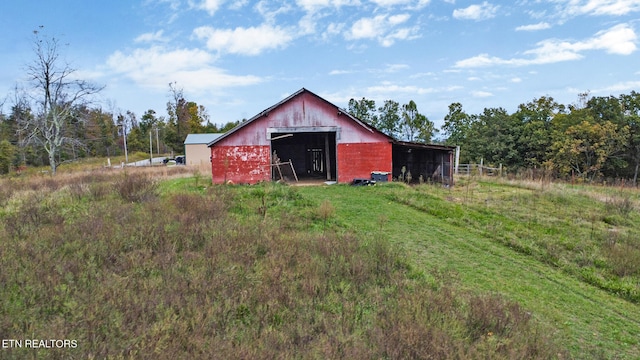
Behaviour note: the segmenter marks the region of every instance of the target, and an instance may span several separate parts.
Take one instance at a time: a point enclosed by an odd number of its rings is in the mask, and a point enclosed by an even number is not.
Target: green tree
[[[554,117],[558,114],[564,113],[565,109],[564,105],[558,104],[552,97],[540,97],[526,104],[521,104],[513,115],[522,125],[522,131],[518,142],[519,144],[518,149],[523,160],[523,166],[528,168],[541,166],[546,162],[551,142],[551,123]]]
[[[583,179],[591,181],[600,174],[605,163],[611,156],[620,151],[621,147],[628,135],[628,127],[620,129],[614,123],[607,121],[601,123],[585,120],[578,124],[569,126],[561,136],[557,136],[552,146],[553,155],[552,160],[554,166],[561,175],[567,176],[572,172]]]
[[[96,108],[94,109],[87,109],[85,129],[85,141],[87,145],[87,149],[90,156],[110,156],[115,155],[115,147],[117,136],[118,138],[117,128],[113,120],[112,114],[104,112],[101,108]]]
[[[361,100],[350,99],[348,105],[348,113],[362,121],[366,123],[375,127],[377,123],[377,117],[376,112],[375,101],[367,99],[363,97]]]
[[[194,102],[187,101],[184,97],[183,89],[178,89],[174,83],[170,83],[170,91],[172,98],[167,104],[168,121],[166,125],[166,130],[164,136],[164,140],[167,145],[175,151],[182,151],[187,134],[192,133],[203,133],[207,131],[206,124],[210,124],[209,117],[204,106],[199,105]],[[212,126],[207,127],[211,129]]]
[[[15,146],[11,144],[8,140],[0,140],[0,174],[5,174],[9,173],[13,165],[14,155],[16,151]]]
[[[402,115],[401,128],[403,137],[410,142],[416,142],[429,143],[436,130],[434,124],[424,115],[418,111],[416,103],[411,99],[410,102],[402,106]]]
[[[622,97],[618,98],[613,96],[605,97],[592,97],[587,101],[585,109],[597,123],[601,123],[608,121],[614,123],[620,129],[632,124],[627,124],[623,105],[621,101]],[[627,151],[631,150],[631,139],[627,139],[628,141],[624,145],[626,151],[620,151],[613,155],[607,160],[602,169],[603,176],[608,177],[613,177],[617,178],[623,176],[627,176],[630,174],[629,163],[633,163],[633,159],[630,158]]]
[[[205,133],[205,125],[203,124],[209,123],[209,117],[204,106],[200,105],[194,102],[187,102],[186,106],[189,116],[187,120],[188,133]]]
[[[231,121],[221,125],[221,126],[214,124],[209,121],[205,127],[205,133],[224,133],[234,128],[240,124],[241,123],[247,121],[246,119],[242,119],[244,120]]]
[[[456,102],[449,105],[448,108],[449,112],[444,118],[444,123],[441,130],[442,130],[446,137],[445,144],[450,145],[461,145],[465,143],[471,125],[472,117],[463,111],[461,104]]]
[[[187,103],[184,97],[182,88],[177,88],[175,82],[169,84],[170,92],[172,99],[167,104],[168,121],[164,139],[165,143],[174,151],[181,152],[184,146],[184,141],[188,133],[188,126],[187,124],[190,116],[186,105]]]
[[[632,174],[633,184],[637,186],[638,180],[638,176],[640,168],[640,93],[633,91],[628,95],[620,95],[620,101],[623,112],[623,116],[624,122],[628,128],[628,137],[626,141],[626,155],[633,169]]]
[[[485,108],[482,114],[474,116],[465,143],[471,161],[479,162],[482,158],[487,163],[498,165],[500,163],[509,167],[517,168],[523,165],[521,156],[518,150],[518,140],[521,136],[522,124],[517,118],[508,114],[504,108]]]
[[[378,109],[377,125],[376,128],[386,134],[394,138],[398,138],[400,133],[400,120],[401,118],[400,105],[398,102],[391,100],[386,100],[383,106]]]
[[[612,96],[608,96],[606,97],[593,97],[588,100],[585,107],[596,121],[609,121],[615,124],[622,125],[624,126],[624,118],[623,107],[619,98]]]

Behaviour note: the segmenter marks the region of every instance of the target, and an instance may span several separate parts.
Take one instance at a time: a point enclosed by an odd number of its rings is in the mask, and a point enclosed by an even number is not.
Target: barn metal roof
[[[456,147],[455,146],[435,144],[426,144],[422,143],[410,142],[396,140],[392,144],[396,145],[409,148],[424,149],[434,150],[451,151],[455,151]]]
[[[184,142],[184,145],[205,144],[208,144],[224,134],[221,133],[206,133],[202,134],[188,134]]]

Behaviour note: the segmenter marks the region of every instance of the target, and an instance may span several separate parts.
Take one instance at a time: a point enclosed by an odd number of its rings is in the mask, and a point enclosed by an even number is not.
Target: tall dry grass
[[[360,239],[332,225],[333,207],[330,203],[316,204],[305,200],[294,188],[270,184],[254,186],[213,186],[201,191],[158,192],[157,179],[141,172],[127,175],[99,174],[62,178],[7,182],[10,195],[2,195],[8,205],[0,215],[0,281],[4,289],[0,294],[0,337],[7,339],[74,339],[79,343],[77,349],[10,349],[1,353],[11,358],[212,358],[217,359],[240,358],[379,358],[448,359],[452,358],[533,359],[566,358],[565,354],[522,308],[499,297],[459,292],[453,282],[433,282],[410,264],[404,254],[383,239]]]

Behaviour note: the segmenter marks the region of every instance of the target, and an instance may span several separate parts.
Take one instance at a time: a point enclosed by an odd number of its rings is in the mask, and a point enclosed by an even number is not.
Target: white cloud
[[[248,2],[248,0],[235,0],[237,1],[233,1],[229,6],[230,9],[234,10],[238,10],[245,6]]]
[[[140,35],[134,39],[134,42],[138,43],[143,42],[166,42],[169,40],[163,36],[164,30],[160,30],[154,33],[145,33]]]
[[[566,13],[569,15],[615,15],[625,15],[632,12],[640,11],[640,0],[557,0],[555,2],[566,3]]]
[[[513,83],[521,83],[522,81],[522,79],[518,77],[515,77],[510,80]]]
[[[524,52],[527,54],[534,54],[538,60],[559,58],[557,56],[566,56],[572,59],[579,55],[580,52],[590,50],[603,50],[610,54],[629,55],[637,49],[636,44],[637,37],[633,29],[626,24],[619,24],[607,30],[603,30],[595,34],[593,38],[583,41],[573,42],[564,41],[553,39],[540,42],[538,48]]]
[[[410,15],[408,14],[397,14],[399,15],[395,15],[389,16],[388,21],[391,26],[399,25],[400,24],[404,23],[410,19]]]
[[[478,98],[482,98],[493,97],[494,95],[493,93],[485,91],[472,91],[471,94],[474,97]]]
[[[584,41],[572,42],[563,40],[553,39],[545,40],[538,43],[538,47],[524,52],[525,55],[532,55],[532,58],[522,58],[504,59],[497,57],[492,57],[487,54],[483,54],[456,62],[455,67],[460,68],[471,68],[501,65],[522,66],[529,65],[554,63],[564,61],[577,60],[583,58],[582,52],[592,50],[603,50],[610,54],[625,55],[629,55],[637,50],[636,42],[637,36],[632,28],[626,24],[620,24],[609,29],[598,32],[591,38]]]
[[[274,23],[278,15],[287,13],[291,10],[291,6],[287,4],[282,5],[274,6],[274,2],[264,1],[260,1],[254,7],[257,12],[264,18],[267,23]]]
[[[411,85],[407,86],[396,85],[388,82],[383,82],[383,84],[377,86],[373,86],[367,87],[366,92],[370,93],[379,94],[399,93],[418,94],[429,94],[437,92],[439,90],[432,88],[424,88],[416,86]]]
[[[383,47],[388,47],[394,44],[396,40],[408,40],[416,37],[417,29],[408,27],[400,28],[394,28],[398,25],[405,23],[410,19],[410,15],[406,14],[400,14],[398,15],[379,15],[372,18],[362,18],[355,22],[348,31],[344,35],[347,40],[372,39],[376,39]]]
[[[594,89],[593,91],[594,93],[605,94],[619,93],[623,93],[640,88],[640,81],[627,81],[625,82],[621,82],[599,89]]]
[[[224,1],[225,0],[203,0],[198,7],[199,9],[204,10],[210,15],[213,16],[217,11],[220,7]]]
[[[402,28],[394,31],[390,33],[381,39],[380,40],[380,44],[385,47],[389,47],[393,45],[396,40],[406,40],[411,39],[417,36],[413,34],[416,32],[414,28]]]
[[[385,69],[384,72],[390,73],[394,73],[399,71],[409,69],[410,67],[409,65],[405,64],[388,64]]]
[[[256,27],[229,29],[215,29],[209,26],[205,26],[194,29],[193,33],[197,38],[206,40],[206,44],[208,49],[224,53],[247,55],[257,55],[266,50],[286,47],[294,38],[294,30],[279,28],[281,27],[265,24]]]
[[[360,5],[360,0],[296,0],[296,4],[303,9],[308,12],[315,12],[320,10],[324,8],[331,7],[339,8],[343,6],[355,6]]]
[[[329,72],[329,75],[341,75],[353,73],[351,71],[345,70],[333,70]]]
[[[516,27],[515,31],[534,31],[543,30],[551,28],[551,24],[544,22],[539,22],[541,23],[526,25]]]
[[[352,39],[375,38],[382,35],[385,31],[382,24],[386,21],[386,15],[380,15],[373,18],[363,18],[355,22],[352,26],[349,33],[347,35],[347,39]]]
[[[384,7],[391,7],[391,6],[407,4],[411,2],[411,0],[371,0],[371,2],[372,2],[379,6]]]
[[[434,77],[436,74],[433,72],[423,72],[421,73],[416,73],[409,76],[409,78],[415,79],[427,77]]]
[[[479,5],[472,5],[466,8],[460,9],[455,9],[453,12],[453,17],[457,19],[466,20],[483,20],[495,17],[496,13],[500,6],[493,5],[485,1]]]
[[[621,24],[615,26],[608,30],[597,33],[595,38],[585,44],[585,49],[603,49],[610,53],[624,55],[629,55],[634,52],[637,48],[636,44],[637,36],[633,28],[626,24]]]
[[[326,28],[322,35],[323,40],[327,40],[331,37],[340,34],[343,30],[345,26],[345,24],[341,23],[330,23]]]
[[[210,53],[197,49],[182,49],[168,50],[159,46],[155,46],[148,48],[139,48],[130,53],[118,51],[112,54],[107,61],[107,67],[116,74],[120,74],[132,80],[140,86],[159,90],[166,89],[168,82],[177,81],[186,88],[192,91],[205,91],[212,88],[218,88],[249,85],[261,82],[261,78],[251,75],[241,76],[229,75],[223,70],[212,65],[214,58]]]
[[[167,3],[169,6],[171,10],[177,10],[179,9],[181,4],[180,1],[181,0],[160,0],[157,2],[163,3]]]

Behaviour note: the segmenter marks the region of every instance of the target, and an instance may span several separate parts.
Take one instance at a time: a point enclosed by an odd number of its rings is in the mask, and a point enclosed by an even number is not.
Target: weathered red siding
[[[213,183],[220,183],[230,180],[236,183],[252,183],[271,180],[271,157],[271,133],[315,132],[321,133],[335,132],[335,142],[337,147],[336,162],[338,182],[350,182],[355,178],[369,178],[372,171],[392,171],[392,146],[389,137],[353,119],[336,106],[304,89],[297,94],[262,112],[232,132],[215,141],[211,147]]]
[[[223,183],[226,181],[231,181],[235,183],[256,183],[262,181],[268,181],[271,179],[270,164],[270,146],[248,146],[215,146],[211,148],[212,159],[212,175],[214,183]]]
[[[364,178],[369,179],[373,171],[392,172],[392,144],[389,142],[378,142],[376,143],[355,143],[337,144],[337,151],[338,182],[350,182],[355,178]]]

